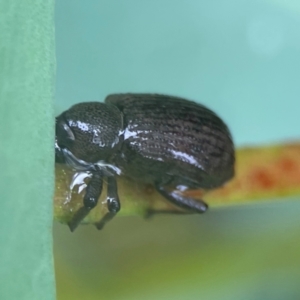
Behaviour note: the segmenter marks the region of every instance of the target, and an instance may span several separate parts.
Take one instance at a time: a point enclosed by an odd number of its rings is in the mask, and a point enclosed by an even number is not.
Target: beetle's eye
[[[56,140],[57,144],[61,147],[67,147],[70,142],[75,140],[75,137],[72,131],[68,125],[65,121],[60,119],[61,118],[56,118]]]

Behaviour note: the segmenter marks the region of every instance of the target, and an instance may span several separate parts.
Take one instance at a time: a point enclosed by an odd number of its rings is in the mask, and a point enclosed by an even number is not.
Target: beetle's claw
[[[70,229],[71,232],[74,232],[75,230],[81,222],[89,213],[91,209],[83,206],[77,211],[75,213],[72,218],[68,223],[68,225]]]

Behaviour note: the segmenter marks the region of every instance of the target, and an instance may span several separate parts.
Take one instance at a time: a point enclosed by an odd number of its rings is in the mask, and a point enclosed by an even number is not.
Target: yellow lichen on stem
[[[221,188],[208,192],[201,190],[190,190],[184,193],[197,199],[203,199],[208,203],[210,207],[216,207],[241,204],[267,200],[287,196],[300,194],[300,143],[289,144],[264,147],[238,149],[236,155],[236,173],[234,179]],[[174,211],[176,209],[160,195],[156,192],[153,186],[135,182],[125,177],[118,177],[118,188],[121,201],[121,210],[118,215],[143,215],[149,208],[153,210],[163,210]],[[85,190],[84,185],[75,185],[73,189],[70,189],[75,172],[65,165],[61,164],[56,164],[56,182],[54,202],[54,215],[55,219],[63,223],[67,223],[72,217],[75,211],[82,206],[82,198]],[[85,223],[94,223],[100,220],[107,210],[105,203],[106,191],[106,186],[104,183],[103,192],[97,205],[84,220]]]

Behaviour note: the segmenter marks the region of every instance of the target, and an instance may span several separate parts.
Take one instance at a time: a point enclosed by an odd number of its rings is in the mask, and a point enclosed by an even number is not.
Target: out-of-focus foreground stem
[[[206,192],[202,190],[191,190],[184,193],[199,199],[203,199],[208,203],[210,207],[217,207],[262,201],[287,196],[300,194],[300,143],[287,144],[264,147],[238,149],[236,155],[236,171],[235,178],[223,187],[212,191]],[[148,208],[174,210],[174,208],[157,193],[152,186],[135,182],[121,176],[118,180],[118,187],[122,208],[118,215],[143,215]],[[60,164],[56,164],[56,182],[54,202],[54,215],[55,219],[63,223],[67,223],[71,218],[76,210],[82,206],[82,199],[84,192],[84,186],[81,186],[82,190],[79,194],[78,192],[80,185],[74,187],[71,192],[70,187],[74,172],[65,165]],[[97,222],[106,211],[105,198],[107,193],[103,192],[98,204],[84,220],[85,223],[92,223]]]

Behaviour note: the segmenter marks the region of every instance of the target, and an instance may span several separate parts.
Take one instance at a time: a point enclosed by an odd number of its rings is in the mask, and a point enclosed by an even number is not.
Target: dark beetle
[[[89,171],[92,175],[83,200],[84,206],[77,212],[69,225],[72,231],[96,204],[102,191],[102,183],[104,176],[108,182],[107,199],[108,213],[97,224],[97,228],[101,229],[107,221],[114,217],[120,209],[120,204],[117,190],[116,175],[125,175],[135,180],[153,184],[159,193],[168,200],[188,213],[204,213],[207,209],[207,205],[202,201],[182,196],[180,190],[197,188],[212,189],[220,186],[233,177],[235,160],[234,147],[229,130],[222,120],[212,111],[201,105],[181,98],[152,94],[116,94],[107,96],[105,103],[95,102],[76,104],[56,118],[56,162],[64,162],[70,164],[74,169],[82,171]]]

